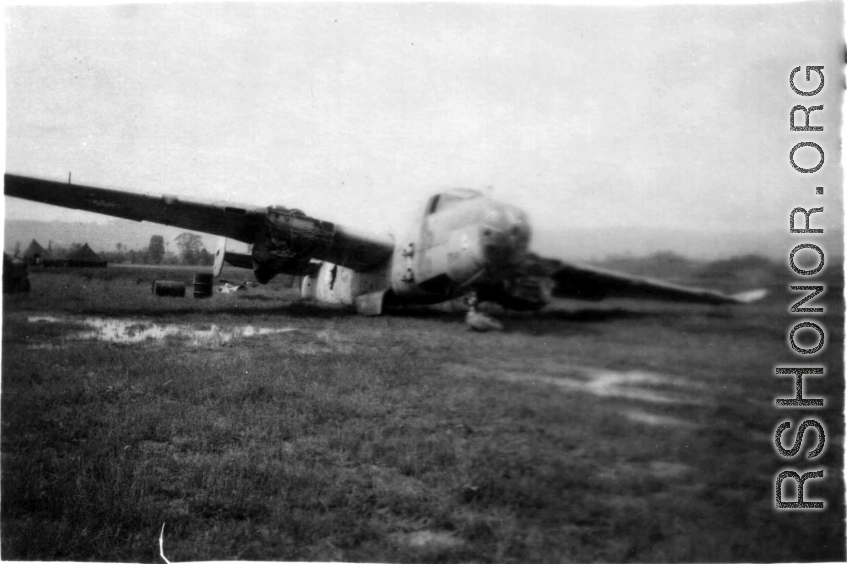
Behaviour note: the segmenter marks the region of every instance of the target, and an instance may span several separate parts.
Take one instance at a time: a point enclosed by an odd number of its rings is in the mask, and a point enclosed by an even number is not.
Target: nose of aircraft
[[[486,211],[481,226],[482,255],[487,267],[493,270],[497,270],[517,266],[525,259],[531,235],[531,230],[525,213],[517,207],[491,202]]]

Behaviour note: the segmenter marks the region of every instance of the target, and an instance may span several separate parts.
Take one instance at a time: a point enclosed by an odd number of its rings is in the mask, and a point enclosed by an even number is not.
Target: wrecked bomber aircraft
[[[281,207],[258,207],[135,193],[6,174],[4,195],[138,221],[149,221],[217,235],[222,239],[216,254],[215,275],[220,275],[224,263],[252,269],[258,282],[265,283],[278,274],[302,275],[301,295],[318,301],[348,305],[365,315],[380,315],[387,306],[410,304],[433,304],[465,296],[472,305],[479,301],[495,302],[509,309],[534,310],[542,308],[554,297],[595,300],[613,296],[711,304],[746,303],[760,298],[766,293],[761,290],[732,295],[676,285],[537,256],[529,252],[531,230],[525,213],[516,207],[498,202],[477,191],[459,188],[434,195],[426,203],[414,224],[399,238],[375,235],[311,217],[300,211]],[[226,251],[227,238],[253,245],[250,254]]]

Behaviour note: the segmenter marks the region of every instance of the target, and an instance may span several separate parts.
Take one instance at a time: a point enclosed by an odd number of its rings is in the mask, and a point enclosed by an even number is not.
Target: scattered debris
[[[503,331],[503,325],[495,319],[479,311],[472,307],[466,314],[465,322],[473,331],[486,332],[492,330],[499,331]]]
[[[228,282],[223,282],[217,289],[218,292],[224,294],[239,292],[240,291],[244,291],[248,289],[246,283],[235,285]]]

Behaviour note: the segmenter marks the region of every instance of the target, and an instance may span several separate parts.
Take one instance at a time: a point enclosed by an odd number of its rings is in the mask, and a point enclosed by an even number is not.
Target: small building
[[[65,258],[61,260],[62,266],[71,267],[106,267],[108,262],[92,250],[86,242],[82,247],[68,254]]]
[[[44,249],[34,238],[23,254],[23,259],[29,264],[42,265],[47,260],[51,260],[50,252]]]

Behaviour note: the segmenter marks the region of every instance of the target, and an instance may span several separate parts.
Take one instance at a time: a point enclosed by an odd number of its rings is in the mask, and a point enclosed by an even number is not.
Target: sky
[[[578,6],[486,4],[190,4],[6,7],[6,171],[64,181],[72,170],[74,183],[253,204],[293,206],[321,219],[378,231],[397,226],[438,190],[458,186],[480,188],[527,211],[538,233],[588,228],[667,228],[712,233],[784,230],[792,207],[828,204],[830,224],[841,222],[840,122],[844,56],[841,5],[835,2],[730,6]],[[92,221],[98,216],[4,198],[7,218]],[[799,174],[789,166],[789,150],[800,141],[817,141],[826,151],[825,167],[813,174]],[[814,97],[798,97],[787,84],[792,67],[824,64],[825,89]],[[796,104],[825,106],[810,119],[824,132],[789,132],[789,110]],[[812,166],[818,159],[813,149],[803,148],[795,155],[799,166]],[[798,73],[795,83],[808,91],[817,85]],[[815,199],[813,186],[826,186],[825,200]]]

